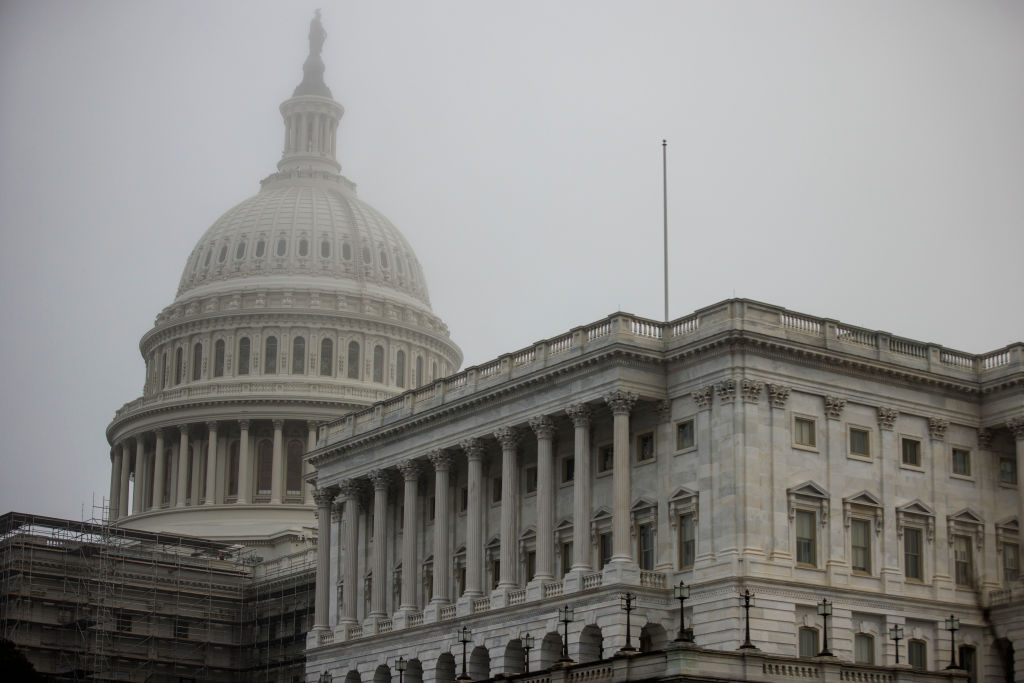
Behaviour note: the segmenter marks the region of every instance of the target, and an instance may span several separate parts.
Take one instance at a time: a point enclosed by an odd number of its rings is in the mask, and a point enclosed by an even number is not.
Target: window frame
[[[691,452],[697,448],[696,422],[695,417],[688,417],[675,423],[675,449],[677,453]],[[689,443],[685,443],[684,431],[688,432]]]
[[[855,424],[847,424],[847,455],[851,458],[870,461],[872,458],[871,442],[872,432],[870,428]],[[854,432],[863,433],[867,452],[863,453],[854,451],[853,436]]]
[[[950,536],[951,554],[953,562],[953,571],[954,585],[958,588],[973,589],[975,576],[975,564],[972,544],[974,539],[970,535],[955,533]]]
[[[951,476],[964,479],[970,480],[974,479],[971,463],[971,451],[968,447],[957,445],[952,445],[950,449],[950,468]],[[962,453],[964,462],[966,466],[966,471],[957,471],[957,455]]]
[[[655,431],[646,431],[638,434],[634,437],[635,454],[634,457],[634,464],[639,465],[644,465],[656,462],[657,457]],[[649,457],[642,458],[645,443],[649,443]]]
[[[538,468],[536,464],[524,465],[523,474],[523,496],[532,496],[536,494],[538,482]]]
[[[815,452],[819,451],[817,436],[817,418],[809,415],[793,413],[791,420],[791,426],[792,446],[797,449]],[[810,443],[799,441],[798,424],[809,424],[811,441]]]
[[[875,665],[875,636],[869,633],[859,632],[854,635],[854,662],[858,664],[871,665]],[[862,658],[858,650],[858,643],[866,643],[866,647],[868,655],[866,659]]]
[[[614,469],[614,445],[611,443],[599,446],[595,450],[595,464],[594,471],[597,477],[612,475]],[[607,468],[602,466],[607,462],[608,464]]]
[[[901,434],[900,439],[900,467],[904,469],[909,469],[919,471],[923,471],[923,440],[919,437]],[[914,449],[916,456],[916,462],[909,462],[907,459],[907,445],[914,444]]]
[[[820,651],[820,633],[817,628],[809,626],[801,626],[798,630],[798,649],[797,656],[804,659],[817,657]],[[805,643],[804,635],[813,636],[813,641],[809,643]],[[810,644],[811,653],[805,653],[805,644]]]
[[[872,519],[859,516],[855,516],[851,518],[850,532],[850,564],[851,572],[856,575],[867,576],[873,576],[873,551],[871,538],[874,524]],[[855,535],[854,529],[863,524],[865,544],[862,546],[866,559],[866,568],[858,568],[855,564],[856,550],[858,546],[854,545]]]
[[[819,569],[818,550],[819,546],[818,519],[818,511],[799,506],[794,513],[793,525],[794,535],[794,559],[797,567]],[[810,520],[810,552],[811,562],[801,561],[801,544],[800,527],[801,519]]]
[[[1006,541],[999,546],[999,551],[1001,555],[1000,568],[1002,584],[1008,587],[1020,579],[1020,544],[1016,542]],[[1012,576],[1010,573],[1012,569]]]
[[[569,455],[560,458],[560,478],[559,485],[572,485],[575,480],[575,455]]]
[[[1000,455],[999,462],[999,469],[998,482],[999,486],[1017,488],[1019,480],[1019,473],[1017,470],[1017,465],[1015,456]],[[1003,466],[1006,464],[1010,465],[1007,467]]]
[[[903,572],[905,580],[923,584],[925,580],[924,561],[924,529],[915,525],[904,527],[902,535],[901,551],[903,558]],[[909,558],[911,554],[908,548],[908,544],[910,540],[910,535],[914,535],[917,541],[916,546],[916,558],[917,575],[912,576],[910,573],[910,565]]]
[[[928,669],[927,650],[927,642],[922,639],[916,638],[912,638],[907,640],[907,663],[912,669],[924,671]],[[914,661],[919,658],[919,662]]]

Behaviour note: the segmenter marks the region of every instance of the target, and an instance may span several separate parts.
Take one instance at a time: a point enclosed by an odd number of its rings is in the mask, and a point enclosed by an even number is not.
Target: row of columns
[[[343,623],[357,622],[358,520],[361,481],[352,479],[316,491],[320,523],[314,628],[329,629],[330,514],[335,497],[340,497],[342,534],[347,551],[342,558]],[[616,390],[604,398],[614,417],[613,457],[615,461],[612,565],[636,566],[630,547],[630,498],[629,414],[639,398],[635,394]],[[517,451],[524,430],[509,425],[493,432],[502,452],[501,487],[499,592],[519,587],[519,499]],[[591,492],[589,435],[591,420],[591,406],[576,403],[565,410],[574,426],[573,533],[573,571],[592,571],[589,544]],[[553,520],[554,510],[553,447],[554,421],[547,415],[528,420],[537,440],[538,472],[536,498],[536,557],[535,582],[553,581]],[[484,594],[482,582],[484,495],[483,459],[485,450],[482,438],[470,438],[457,445],[467,457],[466,574],[464,597],[478,597]],[[435,475],[433,556],[434,561],[432,605],[449,604],[447,563],[452,560],[449,546],[450,475],[454,457],[443,449],[427,454]],[[370,618],[386,618],[387,582],[381,578],[388,575],[386,525],[390,470],[381,469],[368,473],[373,487],[373,550]],[[415,504],[422,461],[413,458],[397,466],[403,478],[405,503],[401,553],[403,567],[399,611],[416,611],[417,545]]]
[[[185,424],[178,425],[177,447],[171,455],[176,461],[176,478],[172,483],[172,491],[166,491],[164,473],[167,467],[169,428],[152,429],[154,448],[151,459],[145,448],[150,432],[138,434],[118,442],[112,450],[109,504],[109,520],[114,521],[148,510],[146,491],[152,479],[152,508],[191,507],[216,504],[217,475],[227,455],[218,447],[220,423],[216,421],[206,422],[206,471],[205,487],[199,480],[203,459],[196,457],[192,462],[192,478],[189,482],[190,437],[193,425]],[[249,505],[254,501],[255,477],[253,464],[256,454],[249,452],[251,420],[238,420],[239,437],[238,488],[235,504]],[[284,419],[271,420],[273,428],[271,504],[282,503],[285,497],[285,456],[283,450]],[[318,422],[307,420],[306,451],[315,447]],[[312,491],[304,485],[303,503],[312,503]],[[129,483],[133,473],[135,481],[134,491],[130,496]],[[311,467],[304,462],[303,475],[309,473]],[[227,496],[227,481],[223,494]]]

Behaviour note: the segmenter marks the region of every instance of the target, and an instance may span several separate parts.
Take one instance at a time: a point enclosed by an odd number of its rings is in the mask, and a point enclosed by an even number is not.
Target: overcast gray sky
[[[621,310],[655,318],[662,317],[661,138],[668,138],[672,318],[735,295],[978,354],[1024,338],[1021,294],[1024,283],[1024,2],[595,2],[180,2],[3,0],[0,4],[0,317],[2,321],[3,435],[0,508],[80,518],[109,491],[109,449],[103,433],[116,408],[141,394],[144,368],[137,341],[173,297],[186,259],[196,241],[221,213],[252,194],[280,157],[283,130],[277,107],[300,81],[309,21],[316,6],[324,5],[326,81],[347,111],[339,132],[339,161],[362,195],[402,229],[425,267],[434,311],[447,321],[470,366]]]

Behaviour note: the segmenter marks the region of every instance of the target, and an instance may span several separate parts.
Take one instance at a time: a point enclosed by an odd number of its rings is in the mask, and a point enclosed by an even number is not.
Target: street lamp
[[[752,594],[750,593],[749,589],[745,589],[744,593],[740,596],[743,600],[743,607],[745,611],[745,640],[739,649],[758,649],[751,643],[750,636],[750,622],[749,611],[751,603]]]
[[[324,670],[318,678],[318,683],[332,683],[333,679],[332,674],[328,670]]]
[[[529,655],[530,651],[535,647],[535,639],[528,633],[521,639],[522,647],[524,651],[525,668],[525,672],[529,674],[529,662],[530,664]]]
[[[564,624],[564,634],[562,656],[559,662],[564,663],[572,663],[573,661],[568,654],[568,624],[574,620],[574,609],[568,605],[559,609],[559,621]]]
[[[951,635],[951,658],[950,663],[945,669],[960,669],[956,662],[955,632],[960,629],[960,622],[958,618],[952,614],[945,621],[945,630],[949,631]]]
[[[894,625],[889,630],[889,636],[895,643],[895,663],[899,665],[899,641],[904,638],[904,630],[902,626],[898,625]]]
[[[466,647],[469,642],[471,642],[471,630],[463,626],[461,630],[457,634],[459,642],[462,642],[462,674],[456,679],[462,681],[468,681],[472,679],[467,675],[466,662]]]
[[[400,679],[400,683],[404,683],[404,672],[407,667],[407,662],[402,655],[395,663],[395,668],[399,673]]]
[[[634,652],[635,648],[631,644],[631,629],[630,614],[636,608],[634,603],[637,599],[637,595],[627,592],[624,594],[620,594],[619,598],[621,607],[626,613],[626,639],[625,646],[619,651],[624,653]]]
[[[823,598],[822,602],[817,605],[818,614],[823,617],[824,627],[823,634],[824,636],[822,649],[817,656],[833,656],[828,647],[828,619],[833,613],[833,604],[826,599],[828,598]]]
[[[689,597],[690,589],[682,579],[680,583],[674,587],[674,597],[680,601],[680,628],[675,642],[693,642],[693,637],[692,630],[685,629],[685,619],[684,606],[685,600]]]

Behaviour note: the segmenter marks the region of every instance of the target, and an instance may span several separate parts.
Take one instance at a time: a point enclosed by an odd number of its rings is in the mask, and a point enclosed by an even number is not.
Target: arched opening
[[[291,372],[298,375],[305,374],[305,339],[301,336],[293,338],[292,353],[292,368]]]
[[[550,632],[546,634],[540,644],[539,661],[539,669],[545,669],[551,667],[561,658],[562,643],[562,639],[559,633]]]
[[[333,375],[333,343],[331,339],[325,339],[321,340],[320,351],[320,375],[325,376],[329,376]]]
[[[361,683],[361,678],[359,673],[355,670],[351,670],[346,674],[345,679],[345,683]]]
[[[652,623],[648,623],[643,626],[640,633],[640,639],[639,648],[641,652],[648,652],[664,649],[668,641],[665,629],[658,624]]]
[[[995,649],[1002,667],[1003,678],[1006,683],[1012,683],[1015,679],[1015,652],[1012,642],[1006,638],[999,638],[994,641]]]
[[[195,343],[193,348],[192,373],[192,380],[197,381],[201,379],[202,359],[202,343]]]
[[[292,496],[302,496],[302,457],[304,450],[304,446],[302,442],[296,439],[288,441],[287,450],[286,475],[286,494]]]
[[[225,363],[225,343],[223,339],[220,339],[215,342],[214,353],[214,377],[220,377],[224,375]]]
[[[276,336],[268,336],[265,343],[264,374],[275,374],[277,371],[277,364],[278,342]]]
[[[272,486],[272,473],[273,447],[271,441],[265,439],[260,441],[257,447],[257,466],[256,470],[257,484],[257,495],[270,495]]]
[[[373,678],[373,683],[391,683],[391,672],[389,667],[385,664],[381,664],[375,670]]]
[[[525,652],[522,646],[522,641],[517,638],[509,641],[505,649],[502,660],[503,674],[508,675],[517,674],[525,672]]]
[[[238,357],[238,368],[237,373],[240,375],[248,375],[250,372],[250,362],[251,342],[248,337],[243,337],[239,340]]]
[[[404,388],[406,384],[405,375],[405,351],[399,350],[396,355],[396,386],[399,387]]]
[[[347,373],[348,378],[359,379],[360,351],[359,343],[355,341],[351,341],[348,346],[348,353],[347,362],[348,366]]]
[[[373,381],[377,383],[384,383],[384,350],[382,346],[376,345],[373,351],[373,369],[372,371]]]
[[[580,635],[578,661],[584,663],[597,661],[603,658],[603,636],[601,630],[597,625],[592,624],[584,627]]]
[[[422,683],[423,677],[423,669],[422,664],[419,659],[414,658],[409,660],[408,661],[406,670],[404,676],[404,680],[408,683]]]
[[[477,681],[484,680],[490,678],[490,659],[489,652],[485,646],[476,646],[472,651],[469,658],[467,669],[469,675],[472,680]]]
[[[445,652],[439,656],[435,665],[435,669],[434,676],[436,683],[454,683],[456,675],[455,657],[449,652]]]

